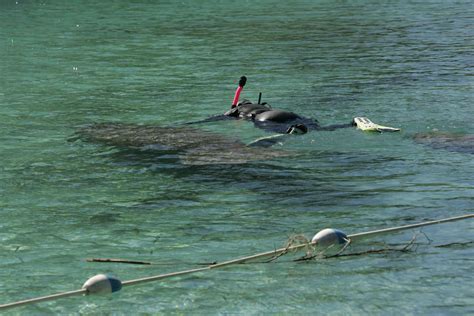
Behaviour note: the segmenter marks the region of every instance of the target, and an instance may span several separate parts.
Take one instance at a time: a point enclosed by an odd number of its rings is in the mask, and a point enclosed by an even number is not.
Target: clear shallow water
[[[30,1],[2,1],[0,16],[0,195],[0,303],[79,288],[86,279],[98,273],[111,273],[124,280],[195,267],[197,263],[220,261],[282,246],[291,233],[304,233],[309,237],[324,227],[335,227],[353,233],[473,212],[474,165],[472,155],[435,149],[413,142],[413,134],[437,130],[464,135],[472,134],[473,13],[470,2],[437,2],[401,4],[360,1],[356,3],[301,1],[289,4],[272,1],[234,4],[216,1],[181,3],[128,2],[122,1],[58,3]],[[10,314],[128,314],[132,313],[169,314],[350,314],[473,314],[473,246],[441,248],[423,244],[415,253],[358,256],[299,264],[284,258],[274,264],[250,264],[131,288],[107,297],[73,298],[12,310]],[[227,110],[240,75],[250,78],[243,96],[255,100],[262,90],[264,102],[318,119],[323,124],[348,122],[352,117],[365,115],[379,123],[403,128],[402,134],[371,135],[353,129],[308,134],[285,143],[276,150],[295,152],[295,156],[238,165],[191,166],[147,152],[139,154],[110,146],[67,141],[80,126],[94,122],[118,122],[163,125],[203,118]],[[430,227],[423,230],[437,244],[472,241],[474,225],[468,221]],[[244,122],[219,122],[202,128],[247,142],[267,134]],[[413,231],[360,242],[351,251],[382,247],[387,243],[404,243],[412,239]],[[85,263],[89,257],[111,257],[154,261],[154,266]]]

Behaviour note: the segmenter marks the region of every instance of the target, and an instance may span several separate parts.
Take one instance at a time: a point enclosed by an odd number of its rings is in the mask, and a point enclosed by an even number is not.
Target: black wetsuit
[[[346,124],[337,124],[326,126],[321,126],[317,120],[304,117],[289,111],[274,109],[266,103],[258,104],[253,103],[247,100],[244,100],[237,105],[232,107],[230,110],[223,114],[212,116],[203,120],[185,123],[188,124],[192,124],[210,122],[231,119],[244,119],[254,122],[255,126],[270,132],[281,133],[292,133],[296,130],[297,133],[302,134],[312,130],[323,131],[330,131],[342,128],[353,127],[355,123],[351,122]]]
[[[340,128],[352,127],[354,123],[332,125],[324,127],[320,126],[319,121],[303,117],[295,113],[288,111],[273,109],[266,103],[260,104],[255,104],[245,99],[244,101],[235,106],[223,115],[240,119],[245,119],[253,121],[256,127],[266,130],[279,133],[288,133],[292,128],[296,127],[300,128],[302,133],[312,130],[334,130]]]

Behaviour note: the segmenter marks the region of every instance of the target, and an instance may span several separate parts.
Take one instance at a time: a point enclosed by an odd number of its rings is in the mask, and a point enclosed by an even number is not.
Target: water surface
[[[195,267],[199,263],[221,261],[282,246],[292,233],[311,235],[324,228],[333,226],[349,234],[474,212],[474,165],[472,153],[416,142],[412,138],[420,133],[454,134],[472,140],[473,9],[471,1],[437,1],[401,3],[373,1],[266,1],[233,3],[225,1],[62,1],[1,1],[0,24],[0,303],[80,288],[86,279],[98,273],[110,273],[124,280]],[[10,314],[246,314],[474,314],[472,245],[437,248],[443,244],[473,241],[473,220],[424,228],[431,244],[421,235],[416,252],[378,254],[299,263],[283,258],[271,264],[249,264],[131,288],[107,297],[76,297],[12,310]],[[187,164],[174,157],[103,144],[67,140],[80,128],[93,123],[113,123],[165,126],[203,118],[227,110],[240,75],[249,77],[242,96],[256,101],[259,91],[271,105],[318,119],[321,124],[346,123],[356,116],[366,116],[381,124],[403,128],[401,134],[369,134],[353,129],[305,134],[272,149],[294,155],[254,160],[236,164]],[[245,143],[266,135],[247,122],[227,121],[201,126],[207,131]],[[411,241],[412,231],[355,243],[349,250],[355,252]],[[157,265],[137,266],[85,262],[92,256],[154,261]]]

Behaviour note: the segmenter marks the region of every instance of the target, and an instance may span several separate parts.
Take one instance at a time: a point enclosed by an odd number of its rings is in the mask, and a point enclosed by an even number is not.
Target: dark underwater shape
[[[117,147],[156,151],[157,155],[161,153],[176,153],[182,163],[190,165],[227,164],[240,164],[252,161],[264,161],[274,158],[288,156],[288,152],[279,151],[268,148],[250,147],[235,139],[217,134],[186,126],[172,127],[165,127],[146,125],[139,125],[116,123],[103,123],[86,126],[78,130],[75,137],[85,141],[109,145]]]
[[[417,143],[429,146],[435,149],[442,149],[454,152],[474,154],[474,135],[469,135],[457,134],[442,132],[434,132],[430,133],[420,133],[415,135],[414,139]]]

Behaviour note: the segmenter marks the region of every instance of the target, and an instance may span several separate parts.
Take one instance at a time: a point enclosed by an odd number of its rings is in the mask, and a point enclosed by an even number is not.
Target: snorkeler
[[[331,131],[342,128],[355,127],[366,131],[389,132],[399,131],[401,129],[378,125],[372,122],[368,119],[364,117],[356,117],[351,122],[344,124],[337,124],[326,126],[321,126],[317,120],[312,119],[301,116],[293,112],[283,110],[273,109],[270,105],[265,102],[261,103],[261,92],[258,101],[256,104],[246,100],[239,102],[240,95],[248,79],[244,76],[239,79],[239,84],[234,96],[231,109],[223,114],[210,117],[201,121],[191,122],[186,124],[191,124],[208,122],[222,120],[230,118],[241,119],[252,121],[256,127],[269,131],[281,134],[304,134],[311,130],[322,131]]]

